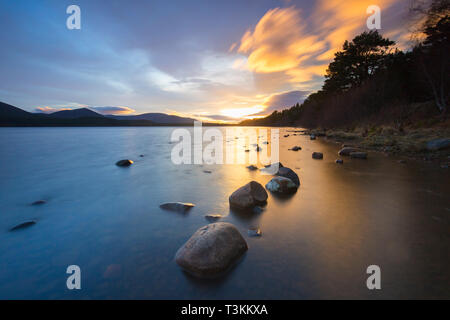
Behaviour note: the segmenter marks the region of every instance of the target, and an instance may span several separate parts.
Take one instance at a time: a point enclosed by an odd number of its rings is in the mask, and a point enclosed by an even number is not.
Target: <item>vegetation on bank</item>
[[[421,15],[420,31],[424,36],[422,41],[418,42],[409,50],[404,52],[395,47],[395,42],[385,38],[376,31],[365,32],[357,36],[351,41],[346,41],[341,51],[337,52],[327,71],[322,89],[312,94],[302,103],[279,112],[275,111],[266,118],[242,121],[241,125],[298,126],[309,128],[325,128],[345,132],[350,135],[358,131],[374,134],[386,126],[402,135],[405,131],[412,132],[435,127],[448,128],[448,104],[450,84],[449,78],[450,70],[449,60],[450,44],[450,0],[434,0],[429,8],[424,9],[417,5],[413,11]]]

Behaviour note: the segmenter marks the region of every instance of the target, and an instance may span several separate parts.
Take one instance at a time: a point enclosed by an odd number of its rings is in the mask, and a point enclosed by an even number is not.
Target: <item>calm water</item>
[[[0,128],[0,298],[63,299],[151,298],[162,299],[277,299],[346,298],[450,298],[450,172],[435,165],[410,161],[405,165],[397,163],[397,159],[371,152],[367,161],[345,159],[344,165],[334,164],[339,145],[320,140],[310,141],[306,135],[280,138],[281,162],[296,171],[301,181],[301,188],[291,198],[281,199],[270,196],[265,210],[258,215],[245,216],[229,211],[228,197],[234,190],[253,179],[265,185],[272,177],[247,170],[244,165],[173,165],[170,156],[173,145],[169,144],[172,128]],[[219,213],[227,216],[222,220],[235,224],[247,240],[249,249],[243,260],[223,279],[212,281],[199,281],[183,273],[174,262],[174,253],[198,228],[208,223],[203,216],[209,213]],[[376,292],[366,289],[366,267],[372,264],[380,265],[382,273],[382,289]],[[66,290],[66,267],[73,264],[80,265],[82,275],[81,290]],[[197,206],[186,215],[160,210],[159,204],[167,201],[194,202]],[[263,233],[261,238],[248,238],[246,228],[257,220]],[[34,218],[38,224],[20,231],[8,232],[13,225]],[[124,158],[136,160],[130,168],[117,168],[114,162]],[[323,151],[325,160],[312,160],[312,151]],[[47,205],[29,206],[38,199],[48,200]],[[296,152],[286,150],[296,144],[304,149]],[[289,129],[281,129],[280,137]]]

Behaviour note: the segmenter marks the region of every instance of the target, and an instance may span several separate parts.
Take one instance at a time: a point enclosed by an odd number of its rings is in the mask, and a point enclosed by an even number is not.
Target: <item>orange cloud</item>
[[[311,84],[318,85],[318,77],[322,80],[328,65],[334,57],[335,53],[341,49],[345,40],[350,40],[360,32],[367,30],[366,22],[369,15],[365,12],[369,6],[374,4],[378,5],[384,14],[394,4],[398,4],[402,0],[377,0],[375,4],[372,0],[319,0],[313,10],[312,14],[306,18],[302,17],[302,12],[294,6],[269,10],[259,21],[253,29],[246,30],[239,43],[231,45],[230,51],[234,50],[247,56],[247,68],[255,73],[255,81],[260,81],[260,89],[272,84],[273,77],[279,80],[284,78],[291,83],[290,89],[311,89]],[[399,39],[404,39],[407,31],[395,35]]]
[[[39,113],[44,113],[48,114],[53,113],[58,111],[69,110],[73,110],[70,108],[55,108],[47,106],[43,106],[45,107],[37,107],[36,106],[35,111]]]

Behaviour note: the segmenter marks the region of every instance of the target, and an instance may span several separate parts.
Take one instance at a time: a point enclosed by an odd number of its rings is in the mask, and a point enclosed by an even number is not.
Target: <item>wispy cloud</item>
[[[135,112],[135,110],[131,108],[122,106],[105,106],[101,107],[89,107],[89,109],[91,109],[101,114],[106,115],[123,115],[130,114]]]
[[[35,112],[40,113],[50,114],[59,111],[68,110],[72,110],[72,108],[63,108],[65,107],[60,108],[56,108],[48,106],[43,106],[45,107],[36,107],[34,110]]]

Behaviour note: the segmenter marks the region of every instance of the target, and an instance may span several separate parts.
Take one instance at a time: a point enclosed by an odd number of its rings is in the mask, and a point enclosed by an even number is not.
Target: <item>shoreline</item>
[[[450,130],[447,128],[432,128],[410,129],[397,130],[391,127],[375,127],[370,130],[363,128],[357,128],[353,130],[331,129],[298,129],[304,131],[299,134],[308,135],[313,134],[319,137],[323,137],[327,140],[333,143],[356,147],[363,150],[379,152],[389,156],[403,157],[409,159],[437,163],[442,169],[448,169],[450,165],[450,146],[434,150],[426,146],[429,142],[441,139],[445,139],[450,140]]]

